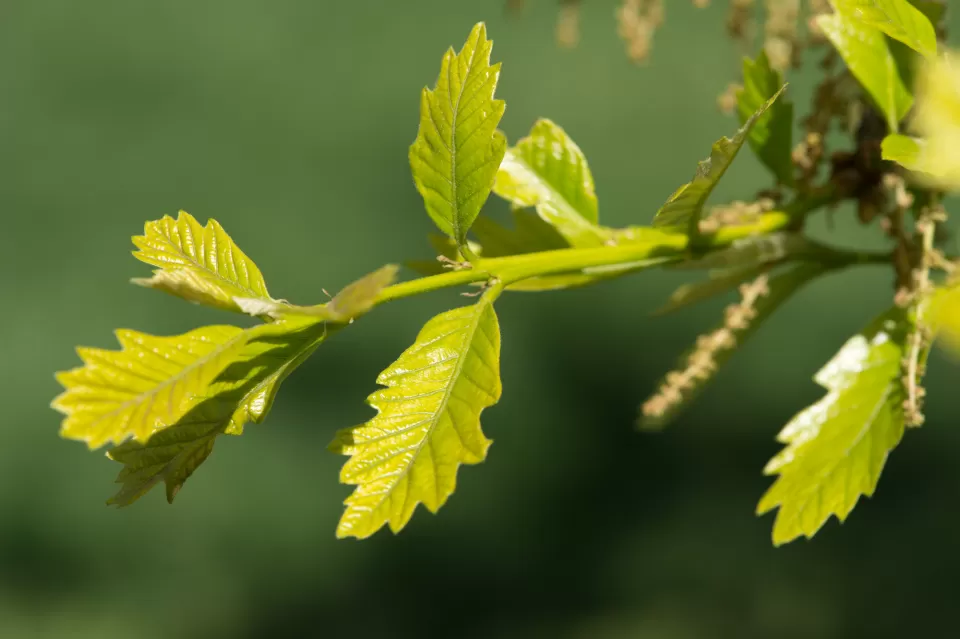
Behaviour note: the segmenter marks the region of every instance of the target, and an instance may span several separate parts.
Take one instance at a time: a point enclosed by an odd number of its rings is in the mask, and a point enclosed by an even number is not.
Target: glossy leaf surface
[[[158,430],[175,423],[198,397],[205,394],[208,386],[236,355],[244,344],[243,330],[230,326],[208,326],[176,337],[156,337],[128,330],[116,331],[122,350],[114,351],[81,347],[78,352],[85,366],[61,373],[56,377],[66,390],[52,402],[52,407],[66,415],[60,433],[65,438],[85,441],[91,449],[110,443],[118,444],[130,438],[144,443]]]
[[[874,101],[884,117],[891,132],[897,132],[900,121],[914,104],[912,95],[902,79],[895,59],[882,32],[876,28],[842,14],[820,15],[817,20],[819,26],[837,50],[851,72],[863,86]]]
[[[176,220],[168,216],[156,221],[146,223],[144,235],[134,237],[133,241],[139,250],[133,255],[143,262],[159,267],[151,278],[133,279],[135,284],[164,291],[190,301],[233,311],[241,311],[234,298],[249,298],[271,301],[264,279],[257,267],[241,250],[215,220],[209,220],[205,228],[189,214],[181,210]]]
[[[462,464],[475,464],[484,460],[490,443],[480,429],[480,412],[498,401],[502,392],[499,371],[500,333],[492,304],[483,297],[477,304],[448,311],[431,319],[421,331],[413,345],[379,376],[377,382],[385,387],[369,396],[367,401],[379,414],[364,425],[342,431],[330,448],[350,456],[341,471],[341,482],[358,486],[345,502],[346,508],[337,530],[337,537],[367,538],[386,524],[396,533],[406,525],[419,502],[435,513],[455,490],[458,467]]]
[[[935,30],[927,16],[907,0],[832,0],[832,4],[840,13],[878,29],[890,37],[903,43],[927,58],[937,54],[937,44]]]
[[[535,207],[539,215],[573,246],[583,247],[600,245],[610,237],[598,224],[598,206],[593,177],[583,153],[561,127],[546,118],[536,121],[529,135],[507,151],[497,174],[494,192],[518,207]]]
[[[435,90],[424,89],[422,93],[419,134],[408,153],[415,183],[424,200],[428,213],[440,230],[451,237],[462,247],[466,241],[466,234],[489,195],[506,149],[506,139],[497,127],[505,108],[504,102],[493,98],[499,76],[500,64],[490,65],[492,42],[487,39],[485,26],[481,23],[475,26],[459,54],[450,49],[444,56]]]
[[[759,118],[771,108],[785,88],[781,88],[755,112],[732,138],[722,138],[713,145],[710,157],[699,163],[693,180],[679,188],[658,211],[653,222],[653,226],[684,229],[691,235],[697,235],[699,231],[699,222],[704,207],[711,193],[734,160]]]
[[[748,137],[749,144],[763,164],[773,173],[779,183],[789,186],[793,184],[792,142],[793,122],[793,103],[782,97],[758,117]],[[782,75],[770,66],[769,60],[765,52],[760,54],[755,61],[745,57],[743,64],[743,88],[737,92],[737,109],[741,124],[746,124],[750,116],[762,108],[766,101],[776,94],[784,84]]]
[[[173,424],[150,437],[145,443],[127,442],[109,451],[108,456],[124,465],[116,481],[123,486],[108,503],[123,506],[133,503],[161,481],[166,484],[167,500],[171,502],[183,484],[211,453],[217,436],[227,433],[239,433],[246,421],[261,422],[268,413],[279,386],[286,376],[311,354],[327,335],[327,328],[318,321],[295,318],[258,326],[244,331],[243,346],[234,359],[208,387],[204,396]]]
[[[800,413],[781,431],[777,439],[787,446],[767,464],[764,473],[780,475],[758,504],[758,515],[779,507],[773,531],[773,540],[776,545],[787,543],[801,536],[812,537],[833,514],[842,522],[853,509],[861,495],[872,496],[889,453],[902,439],[905,423],[903,407],[905,396],[901,364],[908,327],[905,311],[895,308],[880,317],[860,334],[850,339],[839,352],[815,377],[815,381],[829,391],[825,397]]]

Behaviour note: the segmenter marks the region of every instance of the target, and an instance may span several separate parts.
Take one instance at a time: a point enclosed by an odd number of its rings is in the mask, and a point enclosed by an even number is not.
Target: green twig
[[[679,261],[690,257],[691,239],[683,233],[670,233],[642,227],[621,230],[618,243],[592,248],[570,248],[493,258],[472,257],[470,268],[421,278],[397,284],[384,289],[376,299],[379,304],[428,292],[498,278],[505,287],[527,279],[592,270],[611,272],[620,274],[657,264]],[[761,214],[756,221],[747,224],[723,227],[714,233],[699,237],[700,247],[708,252],[726,247],[738,240],[795,227],[811,212],[837,201],[839,196],[835,188],[828,186],[814,191],[807,197],[789,204],[782,209]],[[811,259],[865,264],[889,262],[890,254],[855,253],[823,247],[823,252]]]

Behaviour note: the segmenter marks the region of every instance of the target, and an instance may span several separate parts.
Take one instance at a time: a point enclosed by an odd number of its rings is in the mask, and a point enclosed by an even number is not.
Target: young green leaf
[[[534,125],[529,135],[507,151],[496,177],[494,192],[518,207],[535,207],[542,219],[550,224],[573,246],[584,247],[601,245],[609,239],[609,233],[598,225],[598,207],[593,178],[583,153],[563,129],[548,119],[540,119]]]
[[[929,58],[937,55],[937,42],[934,27],[926,15],[906,0],[831,0],[836,10],[843,15],[880,30],[888,36],[905,44],[924,56]]]
[[[248,423],[261,424],[269,412],[282,382],[301,364],[312,355],[319,345],[340,328],[335,325],[321,325],[311,318],[290,317],[284,318],[271,329],[258,328],[249,329],[253,334],[249,337],[245,351],[240,357],[261,358],[257,365],[264,365],[265,371],[255,371],[252,376],[256,383],[250,391],[245,393],[231,417],[224,433],[232,435],[242,434],[244,425]],[[258,349],[264,349],[264,354],[256,355]],[[225,376],[220,382],[232,379]],[[266,351],[272,345],[274,350]],[[251,357],[250,352],[256,353]]]
[[[667,227],[685,230],[691,236],[699,236],[699,223],[703,209],[711,193],[733,161],[757,122],[777,100],[784,90],[783,86],[753,114],[747,120],[733,138],[722,138],[713,145],[710,157],[699,163],[693,180],[679,188],[658,211],[653,221],[654,227]]]
[[[882,32],[873,26],[839,13],[818,16],[817,23],[837,50],[851,72],[863,86],[874,101],[885,119],[891,132],[897,132],[900,121],[913,105],[913,97],[903,81],[894,58]]]
[[[396,533],[406,525],[419,502],[435,513],[454,491],[458,466],[484,461],[490,442],[480,429],[480,412],[498,401],[502,392],[499,374],[500,333],[491,298],[485,295],[477,304],[448,311],[431,319],[419,333],[415,343],[378,377],[377,382],[386,387],[370,395],[367,401],[379,414],[364,425],[341,431],[330,449],[351,456],[340,473],[341,482],[358,486],[345,502],[346,508],[337,530],[337,537],[367,538],[386,524]]]
[[[487,40],[484,23],[478,23],[458,55],[451,48],[444,56],[435,90],[424,89],[422,94],[420,126],[417,139],[410,148],[409,157],[415,183],[425,202],[427,212],[438,227],[463,247],[466,241],[466,234],[489,195],[506,149],[506,139],[497,126],[504,112],[504,102],[493,98],[499,76],[500,64],[490,65],[491,41]]]
[[[909,169],[919,173],[915,177],[933,187],[952,190],[960,187],[960,69],[952,57],[946,55],[941,58],[925,63],[920,70],[917,91],[917,106],[913,118],[914,129],[923,137],[918,139],[900,135],[887,137],[883,143],[883,158],[897,162]]]
[[[763,164],[771,170],[779,183],[790,186],[794,183],[792,158],[793,104],[784,98],[779,100],[757,119],[748,137],[749,144]],[[755,61],[745,58],[743,64],[744,87],[737,92],[737,109],[741,124],[746,124],[751,115],[759,110],[784,84],[782,76],[779,72],[771,67],[766,53],[762,52]]]
[[[157,431],[173,424],[184,414],[196,397],[204,395],[208,386],[236,356],[244,342],[243,330],[230,326],[209,326],[175,337],[156,337],[128,330],[116,331],[122,351],[81,348],[77,350],[85,366],[57,374],[57,379],[66,390],[52,402],[52,407],[65,415],[60,436],[86,442],[92,450],[109,442],[118,444],[129,438],[144,443]]]
[[[656,393],[641,406],[639,427],[644,430],[660,430],[676,418],[715,377],[718,370],[746,340],[754,334],[766,320],[804,285],[828,271],[829,267],[814,262],[797,266],[773,278],[761,273],[754,281],[740,285],[741,301],[725,309],[723,323],[711,331],[699,337],[694,347],[684,354],[679,368],[665,376]]]
[[[258,326],[244,331],[242,348],[231,363],[217,376],[190,410],[168,427],[155,433],[145,442],[127,442],[109,451],[108,457],[125,465],[116,480],[123,486],[107,503],[122,506],[132,504],[162,480],[166,485],[167,500],[171,503],[184,482],[209,455],[217,437],[222,434],[239,434],[247,421],[258,423],[264,419],[283,380],[318,347],[329,333],[323,322],[305,318],[286,318],[277,322]]]
[[[882,159],[893,161],[912,171],[932,173],[938,170],[936,165],[925,161],[923,152],[926,145],[924,140],[900,134],[890,134],[882,141]]]
[[[917,80],[917,72],[922,63],[930,60],[899,40],[889,39],[888,44],[895,59],[902,78],[906,87],[915,87]],[[910,4],[922,13],[936,30],[936,25],[940,24],[947,7],[939,0],[909,0]]]
[[[369,311],[374,305],[381,291],[395,281],[399,267],[391,264],[383,267],[350,284],[342,290],[329,303],[313,306],[296,306],[284,302],[260,300],[253,298],[234,298],[237,305],[245,312],[252,315],[275,318],[291,315],[311,316],[319,320],[338,323],[349,323]]]
[[[380,292],[395,281],[399,268],[391,264],[383,267],[352,283],[343,289],[325,306],[330,317],[343,321],[349,321],[366,313],[373,307]]]
[[[146,223],[144,235],[133,237],[133,243],[140,249],[133,255],[143,262],[159,267],[151,278],[139,278],[132,280],[135,284],[164,291],[191,301],[232,311],[242,312],[234,300],[238,297],[272,301],[261,273],[253,261],[248,258],[215,220],[209,220],[205,228],[189,214],[181,210],[176,220],[168,216],[156,221]]]
[[[901,440],[905,428],[904,407],[905,393],[902,366],[910,323],[904,309],[894,308],[875,320],[860,334],[850,339],[839,352],[815,377],[816,382],[830,391],[823,399],[798,414],[779,434],[778,440],[787,446],[767,464],[765,474],[780,475],[761,500],[756,510],[759,515],[779,507],[773,531],[773,540],[776,545],[787,543],[802,535],[811,538],[833,514],[843,522],[863,495],[872,496],[889,453]]]

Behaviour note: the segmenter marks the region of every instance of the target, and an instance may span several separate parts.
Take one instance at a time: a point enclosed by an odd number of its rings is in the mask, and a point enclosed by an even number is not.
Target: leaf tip
[[[475,24],[472,28],[468,40],[476,39],[480,42],[487,40],[487,32],[486,25],[484,21],[480,21]]]
[[[59,384],[66,389],[69,383],[69,378],[75,369],[70,369],[72,370],[58,371],[54,373],[54,378],[57,382]],[[58,402],[63,397],[63,392],[52,400],[51,405]]]
[[[756,517],[761,517],[768,513],[768,512],[777,505],[769,502],[769,498],[772,486],[761,498],[757,504],[754,513]]]
[[[153,276],[148,278],[144,277],[140,277],[130,278],[129,283],[140,287],[147,288],[153,288],[155,281],[156,274]]]
[[[337,539],[347,539],[352,538],[359,541],[366,539],[373,535],[380,527],[371,530],[369,526],[362,530],[358,529],[357,522],[347,518],[348,513],[344,513],[337,527],[335,535]]]
[[[178,212],[177,222],[179,223],[183,221],[190,222],[197,222],[196,218],[186,211],[181,208]]]

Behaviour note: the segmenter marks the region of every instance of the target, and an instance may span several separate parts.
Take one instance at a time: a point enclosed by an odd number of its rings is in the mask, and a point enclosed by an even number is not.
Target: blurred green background
[[[726,299],[664,319],[649,315],[687,275],[648,273],[589,289],[533,296],[511,294],[498,305],[503,330],[503,401],[483,415],[485,432],[495,440],[487,464],[461,469],[457,493],[437,517],[420,510],[400,536],[382,532],[364,543],[333,539],[346,488],[336,482],[341,459],[324,450],[334,430],[369,418],[364,401],[379,371],[407,347],[427,317],[463,300],[444,292],[384,307],[324,346],[285,386],[267,423],[225,441],[169,507],[158,489],[128,510],[106,508],[117,465],[57,436],[59,418],[47,405],[58,390],[52,372],[76,366],[75,344],[114,348],[113,327],[171,334],[234,318],[126,284],[149,271],[127,252],[144,221],[185,209],[202,219],[215,216],[262,268],[274,294],[302,303],[322,302],[321,286],[333,290],[388,261],[430,256],[424,237],[432,228],[410,178],[406,153],[416,133],[419,89],[435,80],[441,53],[484,19],[504,66],[499,94],[509,105],[502,126],[516,140],[538,116],[552,117],[578,141],[591,161],[606,224],[644,223],[734,123],[716,111],[715,98],[738,73],[740,52],[722,33],[726,2],[698,12],[687,2],[671,2],[649,66],[631,66],[615,34],[614,1],[585,1],[581,45],[571,52],[554,46],[555,2],[533,0],[521,16],[507,18],[501,1],[267,0],[4,0],[0,5],[0,375],[0,637],[105,639],[310,637],[799,638],[938,636],[954,624],[960,565],[960,437],[954,428],[956,365],[938,354],[932,364],[927,425],[907,436],[888,464],[876,498],[863,501],[842,529],[832,520],[814,541],[771,548],[771,517],[754,518],[753,507],[769,482],[760,471],[777,447],[773,436],[794,413],[823,394],[810,378],[853,332],[890,303],[890,274],[880,269],[852,271],[816,283],[797,297],[740,352],[690,412],[664,434],[640,435],[631,428],[638,404],[696,335],[716,323]],[[716,201],[750,197],[767,177],[746,153],[718,190]],[[820,215],[813,232],[830,240],[882,246],[879,229],[859,229],[842,210],[831,232]],[[790,89],[801,110],[808,104],[812,75],[799,74]]]

